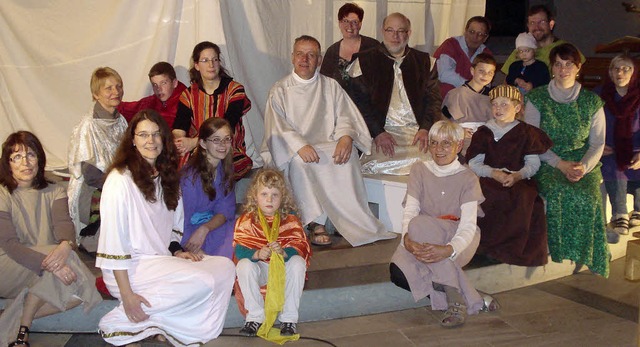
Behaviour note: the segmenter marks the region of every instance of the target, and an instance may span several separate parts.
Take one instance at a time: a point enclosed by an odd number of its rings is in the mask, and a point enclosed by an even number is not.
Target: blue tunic
[[[233,237],[233,231],[235,220],[235,209],[236,201],[233,189],[225,196],[223,186],[224,172],[222,165],[218,165],[217,172],[213,184],[216,194],[214,200],[209,200],[208,196],[202,187],[202,182],[199,175],[193,175],[193,171],[187,166],[183,172],[183,176],[180,183],[182,192],[184,211],[184,232],[181,243],[184,246],[197,228],[208,221],[214,216],[218,214],[224,215],[226,219],[225,223],[219,227],[209,232],[202,246],[203,251],[209,255],[214,255],[223,256],[231,259],[233,254],[233,249],[232,245]]]

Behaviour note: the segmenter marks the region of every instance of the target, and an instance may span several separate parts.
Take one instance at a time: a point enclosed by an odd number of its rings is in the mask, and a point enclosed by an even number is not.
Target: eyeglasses
[[[571,69],[573,65],[574,67],[575,65],[575,63],[570,61],[567,61],[567,62],[563,64],[563,63],[558,61],[553,64],[553,66],[554,68],[559,69],[564,69],[562,68]]]
[[[539,21],[528,21],[528,26],[541,26],[546,25],[550,22],[547,20],[541,20]]]
[[[20,164],[25,158],[27,162],[34,163],[37,159],[37,155],[33,152],[28,152],[24,155],[20,153],[13,156],[9,158],[10,161],[15,164]]]
[[[345,25],[356,26],[357,26],[361,23],[360,22],[359,20],[349,20],[345,18],[346,19],[342,19],[340,22]]]
[[[154,139],[161,138],[161,133],[159,132],[149,133],[145,132],[142,132],[134,134],[144,140],[147,140],[152,137]]]
[[[232,138],[231,137],[227,137],[223,138],[216,137],[212,139],[207,139],[205,140],[212,143],[215,145],[221,145],[219,144],[225,145],[229,144],[232,142]]]
[[[627,73],[631,72],[633,69],[632,67],[628,66],[622,66],[620,67],[615,67],[611,68],[611,71],[615,71],[617,73],[621,72],[626,74]]]
[[[220,59],[218,58],[203,58],[198,61],[199,63],[206,64],[211,63],[215,65],[215,64],[220,62]]]
[[[451,149],[454,144],[453,142],[446,140],[441,141],[439,142],[434,140],[430,140],[432,141],[429,141],[429,146],[435,148],[437,148],[439,145],[442,149],[447,150]]]
[[[484,32],[472,30],[468,30],[467,33],[470,33],[468,34],[482,37],[487,37],[488,35],[489,34]]]
[[[391,28],[387,28],[383,30],[386,34],[393,35],[403,36],[408,34],[408,30],[404,29],[395,30]]]

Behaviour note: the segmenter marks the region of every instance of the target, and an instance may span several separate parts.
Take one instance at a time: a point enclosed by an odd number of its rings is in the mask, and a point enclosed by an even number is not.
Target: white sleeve
[[[469,160],[469,166],[474,172],[479,177],[491,177],[492,171],[494,168],[485,164],[484,163],[485,155],[486,154],[482,153]]]
[[[456,233],[448,244],[453,247],[455,255],[452,259],[453,260],[467,248],[473,239],[474,236],[477,231],[477,219],[478,201],[471,201],[461,205],[461,216]]]
[[[120,173],[116,170],[112,170],[104,183],[100,201],[100,208],[101,220],[99,240],[96,258],[96,267],[113,270],[126,270],[132,267],[132,250],[129,232],[129,208],[127,189],[127,181],[132,179]]]
[[[266,145],[277,167],[281,168],[291,160],[303,146],[307,145],[308,141],[301,135],[286,116],[284,107],[285,103],[285,94],[284,87],[277,84],[271,89],[266,102],[264,116],[264,127],[265,135],[263,140]]]
[[[524,114],[525,122],[538,128],[540,128],[541,114],[537,109],[531,102],[527,102]],[[550,149],[544,153],[539,156],[540,160],[545,162],[551,166],[555,168],[560,161],[562,159]]]
[[[530,155],[524,155],[524,164],[523,168],[518,171],[522,176],[523,179],[528,179],[532,177],[539,170],[540,164],[540,158],[537,154]]]
[[[588,140],[589,148],[581,160],[581,162],[585,167],[585,173],[590,173],[599,162],[603,152],[605,143],[605,139],[606,123],[605,116],[602,106],[593,114],[591,121],[591,126]]]
[[[404,248],[404,236],[407,235],[409,222],[415,217],[418,216],[420,209],[420,202],[415,198],[407,194],[405,205],[403,212],[402,225],[402,236],[400,244]]]
[[[450,84],[456,87],[462,86],[467,80],[464,78],[455,71],[457,63],[454,59],[449,56],[445,54],[441,54],[436,63],[438,74],[438,79],[442,82]]]
[[[184,230],[184,209],[182,196],[178,201],[178,205],[174,213],[174,224],[172,230],[170,241],[172,242],[175,241],[179,243],[182,239],[183,234]]]

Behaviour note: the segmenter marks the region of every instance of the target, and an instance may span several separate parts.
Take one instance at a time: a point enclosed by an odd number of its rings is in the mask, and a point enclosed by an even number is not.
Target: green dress
[[[535,178],[538,182],[540,194],[547,202],[548,239],[550,254],[554,262],[561,262],[565,258],[588,266],[590,270],[605,277],[609,275],[609,255],[605,231],[600,184],[602,177],[599,164],[579,181],[574,183],[567,180],[561,171],[543,162]],[[546,85],[532,90],[526,98],[540,111],[540,128],[548,134],[554,144],[551,150],[564,160],[579,162],[587,151],[592,116],[603,106],[603,101],[595,94],[582,88],[576,100],[568,103],[560,103],[552,100]]]

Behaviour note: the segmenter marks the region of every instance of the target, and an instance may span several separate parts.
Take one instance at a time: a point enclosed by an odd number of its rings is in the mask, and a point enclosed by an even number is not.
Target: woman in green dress
[[[609,270],[609,255],[605,232],[600,185],[602,178],[599,160],[604,149],[605,129],[605,120],[602,100],[595,94],[583,88],[576,78],[581,67],[579,51],[572,44],[564,43],[552,49],[550,56],[553,77],[549,84],[532,90],[526,97],[525,118],[527,122],[544,130],[553,141],[554,146],[540,157],[542,164],[535,178],[538,183],[541,196],[546,200],[547,212],[549,250],[553,261],[560,262],[566,258],[577,263],[576,272],[584,264],[593,272],[608,278]]]

